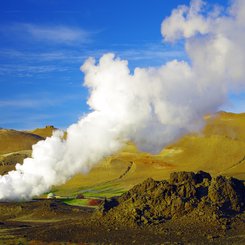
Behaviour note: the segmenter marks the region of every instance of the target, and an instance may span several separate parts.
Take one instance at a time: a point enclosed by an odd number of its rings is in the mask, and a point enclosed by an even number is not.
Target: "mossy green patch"
[[[88,206],[89,199],[67,199],[63,201],[65,204],[76,206]]]

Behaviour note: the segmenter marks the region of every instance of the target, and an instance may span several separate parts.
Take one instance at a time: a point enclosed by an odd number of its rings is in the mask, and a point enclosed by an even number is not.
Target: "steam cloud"
[[[25,159],[23,165],[17,164],[16,170],[0,177],[0,200],[27,199],[48,191],[51,186],[63,183],[77,172],[88,172],[94,164],[104,157],[116,152],[128,141],[134,141],[141,150],[153,152],[158,152],[166,145],[186,133],[199,130],[204,125],[203,115],[217,111],[226,100],[228,90],[244,87],[245,69],[245,1],[237,0],[226,10],[215,7],[207,13],[205,10],[206,6],[202,0],[191,1],[190,7],[180,6],[172,12],[171,16],[163,21],[161,30],[164,40],[168,42],[173,42],[180,39],[185,41],[186,52],[191,62],[174,60],[156,68],[135,68],[133,75],[129,70],[127,61],[119,59],[110,53],[102,56],[97,64],[93,58],[88,59],[81,68],[85,75],[85,86],[90,90],[90,97],[87,103],[93,111],[67,129],[67,140],[62,139],[63,132],[56,131],[53,136],[37,143],[33,148],[32,158]]]

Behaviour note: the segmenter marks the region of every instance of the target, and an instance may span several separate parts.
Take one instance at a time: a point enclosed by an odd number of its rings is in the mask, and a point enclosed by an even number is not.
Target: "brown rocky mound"
[[[118,198],[111,199],[110,201],[106,200],[100,208],[100,212],[104,215],[104,220],[108,219],[116,222],[118,221],[123,224],[157,224],[165,222],[167,220],[174,219],[178,217],[182,217],[189,214],[206,217],[208,219],[215,219],[231,217],[244,211],[245,205],[245,187],[243,182],[234,178],[228,178],[223,176],[213,177],[208,173],[201,171],[196,173],[190,172],[175,172],[170,175],[170,180],[156,181],[150,178],[139,184]]]

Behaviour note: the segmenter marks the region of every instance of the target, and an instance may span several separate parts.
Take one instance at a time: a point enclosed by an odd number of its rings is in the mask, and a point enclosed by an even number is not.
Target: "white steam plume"
[[[173,42],[178,39],[186,39],[186,50],[191,62],[173,60],[157,68],[136,68],[133,74],[130,73],[127,62],[116,57],[112,54],[104,54],[97,64],[94,59],[89,58],[81,68],[85,75],[85,85],[90,89],[90,96],[88,103],[93,111],[78,122],[67,129],[67,140],[62,140],[62,132],[57,132],[51,137],[37,143],[33,148],[32,158],[25,159],[23,165],[17,164],[16,170],[0,177],[0,200],[28,199],[47,191],[51,186],[63,183],[77,172],[86,172],[101,159],[119,150],[126,141],[133,140],[139,148],[146,151],[155,152],[161,150],[164,146],[188,132],[199,130],[203,125],[203,115],[214,112],[225,102],[228,90],[244,86],[245,72],[245,1],[238,0],[227,10],[222,12],[219,8],[215,8],[207,14],[203,14],[205,6],[204,2],[197,0],[191,2],[190,7],[182,6],[173,11],[170,17],[162,22],[162,33],[165,40]]]

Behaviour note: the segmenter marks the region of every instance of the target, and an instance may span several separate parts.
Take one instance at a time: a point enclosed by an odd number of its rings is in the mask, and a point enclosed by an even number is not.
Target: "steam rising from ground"
[[[158,152],[166,145],[188,132],[200,130],[204,124],[203,115],[214,112],[225,102],[228,90],[243,86],[245,75],[245,2],[241,0],[234,1],[232,7],[225,11],[216,7],[206,15],[204,2],[197,0],[191,2],[190,7],[180,6],[172,12],[171,16],[163,21],[161,30],[165,41],[173,42],[179,39],[184,39],[186,50],[191,62],[173,60],[157,68],[136,68],[131,75],[127,61],[121,60],[111,53],[103,55],[97,64],[93,58],[89,58],[81,68],[85,75],[85,85],[91,93],[87,103],[93,111],[67,129],[67,140],[62,139],[63,132],[58,131],[51,137],[34,145],[32,157],[25,159],[23,165],[17,164],[16,170],[0,177],[0,200],[28,199],[49,190],[52,185],[63,183],[77,172],[88,172],[94,164],[104,157],[116,152],[129,140],[134,141],[141,150],[153,152]]]

